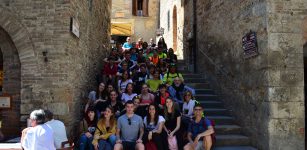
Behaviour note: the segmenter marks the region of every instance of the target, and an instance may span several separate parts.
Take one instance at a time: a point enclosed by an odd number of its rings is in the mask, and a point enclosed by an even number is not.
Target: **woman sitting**
[[[109,100],[109,104],[107,105],[109,105],[113,108],[116,119],[117,118],[121,115],[121,113],[124,109],[124,105],[122,103],[119,99],[118,97],[118,93],[114,90],[110,92]]]
[[[171,98],[167,98],[166,101],[166,106],[164,110],[164,117],[166,121],[165,120],[165,124],[164,129],[167,134],[169,138],[173,138],[175,135],[178,144],[177,146],[181,147],[183,146],[179,144],[183,144],[181,135],[182,136],[180,132],[178,132],[180,128],[181,122],[181,115],[179,110],[175,108],[175,104]]]
[[[157,147],[158,150],[166,150],[168,149],[167,144],[164,139],[162,133],[165,120],[163,117],[158,114],[156,105],[152,104],[150,104],[148,108],[148,112],[146,117],[144,118],[145,132],[143,136],[143,141],[146,146],[146,143],[151,141],[154,142]]]
[[[84,119],[80,122],[80,130],[81,136],[79,140],[80,141],[79,145],[79,149],[82,150],[93,150],[94,148],[92,144],[93,138],[95,131],[97,123],[96,111],[95,111],[93,107],[89,107],[86,112]]]
[[[92,143],[94,146],[95,150],[112,150],[115,144],[116,140],[116,135],[115,137],[117,123],[116,122],[114,111],[114,109],[110,106],[108,106],[105,110],[103,117],[98,121],[97,126],[95,133],[94,139]]]
[[[130,75],[128,71],[123,71],[122,76],[122,77],[118,82],[118,91],[121,95],[124,91],[125,92],[126,87],[128,83],[132,83],[134,82],[130,79]]]
[[[132,100],[134,96],[138,95],[135,93],[133,93],[134,87],[133,89],[133,84],[132,83],[128,83],[126,86],[125,91],[122,95],[121,99],[122,103],[126,103],[128,100]]]
[[[139,96],[141,100],[141,101],[140,105],[143,106],[147,106],[152,103],[154,102],[154,95],[150,93],[149,92],[149,88],[147,84],[143,84],[142,87],[142,91],[140,95]]]

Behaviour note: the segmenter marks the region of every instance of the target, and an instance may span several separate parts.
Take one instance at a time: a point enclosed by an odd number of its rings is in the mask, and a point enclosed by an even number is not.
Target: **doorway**
[[[17,49],[14,43],[8,33],[4,29],[0,27],[0,84],[1,90],[0,97],[10,98],[10,108],[6,108],[1,105],[0,111],[1,129],[5,137],[9,138],[21,135],[20,134],[20,104],[21,100],[20,96],[21,88],[21,65]]]

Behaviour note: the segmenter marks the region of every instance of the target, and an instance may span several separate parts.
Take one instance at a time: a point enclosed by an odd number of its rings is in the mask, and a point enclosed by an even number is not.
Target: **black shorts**
[[[122,141],[123,149],[126,150],[135,150],[136,144],[136,142]]]

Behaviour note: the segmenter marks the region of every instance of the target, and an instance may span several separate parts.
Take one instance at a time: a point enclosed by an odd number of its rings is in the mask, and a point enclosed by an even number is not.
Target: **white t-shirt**
[[[184,116],[187,116],[192,118],[193,116],[193,111],[195,104],[195,100],[190,99],[188,103],[184,102],[182,111]]]
[[[123,80],[119,80],[118,83],[118,87],[120,87],[121,92],[123,92],[124,93],[127,85],[128,83],[132,83],[134,82],[130,79],[129,79],[124,82],[121,81]]]
[[[159,115],[158,123],[155,125],[154,124],[152,121],[148,126],[147,123],[147,116],[145,116],[144,121],[145,128],[149,130],[149,131],[158,130],[159,126],[160,123],[165,122],[165,121],[164,117]]]
[[[137,95],[136,93],[132,93],[131,95],[126,94],[128,93],[123,93],[121,99],[123,103],[124,101],[124,103],[128,101],[128,100],[132,100],[134,96],[138,96]]]
[[[57,149],[61,148],[61,143],[68,140],[67,138],[66,131],[64,123],[58,120],[55,120],[53,119],[49,121],[45,123],[45,124],[53,130],[54,134],[54,138],[55,146]]]
[[[38,125],[28,130],[22,143],[22,147],[26,150],[56,150],[54,143],[53,134],[54,134],[52,129],[45,124],[41,124],[43,125]]]

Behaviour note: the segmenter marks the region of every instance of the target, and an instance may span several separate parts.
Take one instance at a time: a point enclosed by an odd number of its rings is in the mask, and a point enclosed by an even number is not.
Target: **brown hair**
[[[115,118],[115,113],[113,108],[110,104],[109,106],[107,106],[105,110],[108,109],[110,109],[113,114],[110,118],[110,125],[112,128],[115,124],[116,119]],[[102,115],[101,119],[102,117],[102,125],[105,126],[106,124],[106,119],[104,115]]]

